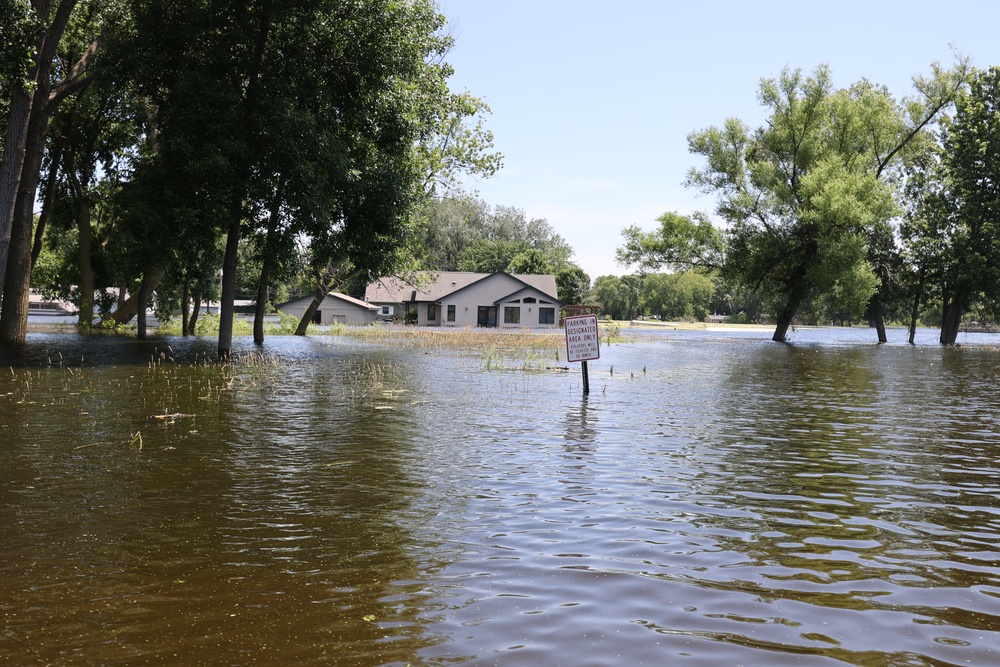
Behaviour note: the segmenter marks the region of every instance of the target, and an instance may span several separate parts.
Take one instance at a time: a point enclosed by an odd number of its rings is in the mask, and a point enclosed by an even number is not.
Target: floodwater
[[[929,331],[912,347],[898,330],[889,345],[874,345],[871,330],[797,330],[790,345],[771,343],[768,332],[635,332],[630,343],[604,346],[601,360],[590,362],[591,394],[583,398],[580,367],[551,359],[484,364],[483,353],[371,345],[333,337],[269,338],[257,363],[224,368],[202,363],[214,353],[215,340],[131,340],[33,334],[26,350],[0,354],[0,663],[15,665],[458,665],[549,666],[690,665],[992,665],[1000,663],[1000,363],[1000,338],[964,336],[958,348],[940,348]]]

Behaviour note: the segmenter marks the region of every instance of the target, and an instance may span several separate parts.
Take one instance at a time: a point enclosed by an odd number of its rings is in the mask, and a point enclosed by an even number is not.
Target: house
[[[67,316],[76,314],[77,308],[73,303],[56,298],[51,298],[46,297],[40,292],[31,288],[29,291],[29,298],[28,311],[29,315]]]
[[[340,323],[351,325],[367,325],[375,322],[379,308],[360,300],[338,292],[330,292],[324,298],[317,309],[311,323],[325,325]],[[301,319],[312,302],[314,297],[308,296],[287,302],[278,306],[278,310],[286,315],[290,315]]]
[[[558,327],[560,303],[556,297],[557,291],[555,277],[551,275],[508,274],[504,272],[488,273],[456,272],[418,272],[411,283],[398,278],[383,278],[369,285],[366,290],[365,301],[379,308],[379,317],[383,319],[403,318],[408,312],[415,312],[417,325],[451,327],[472,326],[495,327]]]

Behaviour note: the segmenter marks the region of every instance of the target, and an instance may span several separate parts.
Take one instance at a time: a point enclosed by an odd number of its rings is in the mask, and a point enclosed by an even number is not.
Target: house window
[[[391,316],[393,313],[393,306],[383,305],[380,310],[380,314],[384,316]]]
[[[508,306],[504,308],[504,324],[516,324],[520,323],[520,307],[514,306]]]
[[[433,321],[437,320],[437,305],[432,303],[433,304],[428,304],[427,309],[427,315],[428,321]]]
[[[456,305],[447,305],[447,322],[455,322],[456,318]]]
[[[538,324],[555,324],[555,309],[551,308],[541,307],[538,314],[539,315]]]
[[[536,299],[533,297],[527,297],[523,299],[523,303],[536,303]]]

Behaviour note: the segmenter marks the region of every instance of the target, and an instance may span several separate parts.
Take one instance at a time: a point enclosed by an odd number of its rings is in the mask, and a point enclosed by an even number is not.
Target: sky
[[[529,218],[544,218],[575,249],[574,259],[592,278],[631,272],[614,261],[623,228],[635,224],[650,232],[666,211],[714,213],[715,199],[683,186],[688,169],[703,166],[699,157],[688,152],[687,135],[736,117],[757,128],[767,117],[756,96],[761,79],[777,78],[785,67],[811,72],[819,65],[829,65],[836,88],[844,88],[863,78],[886,87],[898,99],[914,95],[912,77],[930,74],[931,63],[953,64],[956,53],[969,57],[977,68],[1000,65],[1000,3],[990,0],[838,2],[614,0],[436,0],[457,43],[445,60],[456,69],[449,87],[481,97],[492,109],[486,121],[505,165],[494,178],[471,181],[467,186],[489,205],[522,208]]]

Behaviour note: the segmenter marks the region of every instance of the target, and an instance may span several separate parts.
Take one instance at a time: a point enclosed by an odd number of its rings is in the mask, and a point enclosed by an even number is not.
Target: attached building
[[[341,293],[331,292],[326,295],[313,316],[312,324],[328,325],[339,323],[350,325],[366,325],[374,323],[377,319],[378,307]],[[278,306],[278,310],[285,314],[301,318],[313,300],[312,296],[297,299]]]
[[[425,326],[466,327],[472,326],[495,327],[558,327],[560,303],[557,298],[556,281],[554,275],[539,275],[496,273],[446,272],[419,272],[411,283],[395,278],[384,278],[370,284],[366,290],[365,301],[377,307],[381,320],[402,319],[409,312],[416,312],[416,324]]]

